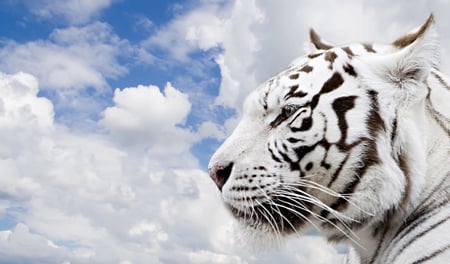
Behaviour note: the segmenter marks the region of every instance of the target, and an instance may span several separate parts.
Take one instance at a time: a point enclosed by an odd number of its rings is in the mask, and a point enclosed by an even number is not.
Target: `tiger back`
[[[311,228],[316,228],[331,242],[348,242],[353,249],[345,261],[353,263],[449,263],[450,251],[450,82],[439,70],[439,45],[433,15],[421,27],[389,44],[356,44],[336,46],[324,41],[311,29],[310,34],[312,53],[296,60],[289,67],[261,85],[249,95],[245,102],[241,121],[234,131],[210,159],[209,172],[220,191],[226,206],[239,221],[252,244],[278,242],[288,236],[302,233]]]

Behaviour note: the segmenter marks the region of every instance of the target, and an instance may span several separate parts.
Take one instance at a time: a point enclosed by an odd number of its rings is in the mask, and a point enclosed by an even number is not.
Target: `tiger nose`
[[[217,163],[211,166],[208,171],[212,179],[215,183],[220,191],[222,191],[222,187],[224,186],[226,182],[229,178],[233,167],[233,163],[231,162],[225,165],[223,164],[217,164]]]

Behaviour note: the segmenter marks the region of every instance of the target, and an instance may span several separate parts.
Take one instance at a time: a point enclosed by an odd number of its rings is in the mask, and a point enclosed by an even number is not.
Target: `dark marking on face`
[[[312,162],[308,162],[305,167],[306,172],[307,171],[310,171],[313,167],[313,163]]]
[[[324,160],[326,159],[322,160],[320,165],[322,165],[320,166],[328,170],[331,168],[331,164],[328,163]],[[328,152],[328,149],[327,150]]]
[[[325,53],[324,59],[330,63],[328,67],[330,69],[334,68],[333,67],[333,64],[336,58],[337,58],[337,54],[335,52],[331,51]]]
[[[324,53],[312,53],[314,54],[310,54],[309,53],[308,58],[312,59],[317,57],[323,54]]]
[[[357,99],[357,96],[348,96],[346,97],[342,97],[338,98],[333,101],[332,106],[333,109],[336,114],[338,121],[338,126],[340,130],[341,134],[341,137],[337,145],[341,150],[346,150],[346,141],[348,130],[348,124],[345,116],[347,112],[353,108],[354,108],[355,104],[355,100]]]
[[[298,79],[299,75],[300,74],[297,73],[289,75],[289,78],[295,80],[293,79]]]
[[[305,142],[303,141],[305,140],[301,139],[291,137],[287,139],[288,142],[292,143]]]
[[[281,163],[281,160],[276,156],[275,155],[271,148],[269,147],[271,146],[268,146],[268,150],[271,155],[271,158],[275,161],[279,163]]]
[[[357,73],[355,72],[354,68],[351,64],[347,64],[343,66],[344,71],[350,75],[356,78],[357,77]]]
[[[344,81],[340,73],[336,72],[323,84],[321,91],[320,89],[320,94],[328,93],[340,87],[344,82]]]
[[[313,69],[313,67],[308,65],[306,65],[302,67],[299,71],[301,71],[307,73],[311,72]]]
[[[285,100],[290,98],[293,97],[304,97],[308,94],[304,92],[300,90],[301,91],[296,92],[299,87],[298,83],[297,85],[294,85],[289,88],[289,91],[284,97]]]
[[[331,178],[328,184],[327,183],[327,187],[330,187],[335,181],[339,175],[342,170],[342,169],[347,161],[349,157],[349,155],[347,155],[344,159],[339,165],[331,177]]]
[[[378,98],[377,99],[378,94],[376,91],[372,90],[371,89],[368,93],[369,97],[371,101],[371,109],[369,113],[369,117],[367,121],[367,125],[369,130],[370,135],[374,138],[381,130],[386,130],[386,126],[383,120],[380,115],[379,109]]]
[[[355,55],[354,54],[351,50],[350,47],[343,47],[342,50],[347,53],[348,57],[351,58]]]
[[[299,128],[295,127],[291,127],[291,131],[293,132],[297,132],[306,131],[310,129],[312,127],[313,123],[313,119],[310,117],[308,117],[304,119],[303,118],[301,126]]]
[[[369,43],[364,43],[363,46],[367,52],[373,53],[377,53],[376,52],[373,48],[373,45]]]

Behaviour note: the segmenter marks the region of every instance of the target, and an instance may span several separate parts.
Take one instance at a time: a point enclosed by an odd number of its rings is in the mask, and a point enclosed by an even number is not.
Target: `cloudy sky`
[[[0,0],[0,263],[274,263],[336,263],[345,249],[328,245],[314,233],[304,237],[291,239],[284,248],[250,253],[242,244],[235,223],[221,206],[219,194],[206,172],[209,156],[232,130],[239,118],[242,102],[248,92],[303,54],[309,28],[313,27],[329,41],[342,44],[359,41],[389,42],[424,22],[431,11],[435,14],[443,48],[443,71],[449,73],[450,22],[448,16],[450,1],[443,0],[427,1],[350,1],[244,0],[238,1],[204,0],[171,1],[89,0]]]

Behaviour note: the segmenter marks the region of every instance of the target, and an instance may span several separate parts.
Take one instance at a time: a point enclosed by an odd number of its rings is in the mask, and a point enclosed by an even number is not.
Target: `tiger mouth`
[[[258,204],[257,206],[249,207],[244,210],[236,208],[231,205],[227,204],[227,207],[233,216],[246,226],[256,229],[262,229],[262,227],[266,227],[274,233],[280,233],[289,234],[295,232],[308,221],[309,209],[305,203],[300,206],[293,206],[292,202],[280,200],[272,200]]]

